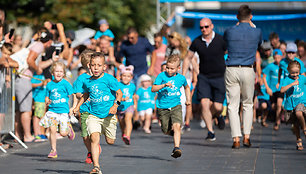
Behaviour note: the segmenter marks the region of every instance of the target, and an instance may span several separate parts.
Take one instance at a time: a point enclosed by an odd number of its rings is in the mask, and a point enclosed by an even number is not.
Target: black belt
[[[253,65],[225,65],[228,67],[244,67],[253,68]]]

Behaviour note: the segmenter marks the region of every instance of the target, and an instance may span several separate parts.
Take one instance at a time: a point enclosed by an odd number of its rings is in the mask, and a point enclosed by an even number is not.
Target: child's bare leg
[[[126,128],[125,124],[125,120],[126,119],[122,118],[120,119],[119,120],[119,124],[121,129],[122,135],[125,134],[126,134],[125,128],[126,130],[125,126]]]
[[[85,136],[87,137],[83,137],[83,141],[85,146],[86,146],[88,152],[91,152],[91,147],[90,140],[89,136]]]
[[[34,136],[40,135],[41,133],[41,128],[39,124],[40,118],[39,118],[36,116],[34,116],[33,119],[33,126]]]
[[[282,108],[282,104],[283,100],[282,98],[277,98],[276,111],[276,123],[275,121],[276,125],[280,125],[281,124],[280,117]]]
[[[174,138],[173,136],[174,142],[174,147],[178,147],[180,146],[181,132],[181,124],[177,123],[174,123],[172,127],[173,127],[174,133]]]
[[[93,164],[93,166],[97,166],[100,167],[99,162],[99,150],[100,138],[100,134],[99,132],[95,132],[90,135],[91,145],[91,149]]]
[[[145,130],[149,130],[150,129],[151,121],[151,114],[145,114],[144,128]]]
[[[295,113],[297,118],[299,122],[299,124],[302,128],[304,131],[304,133],[306,129],[305,124],[305,120],[303,114],[303,112],[301,111],[296,111],[296,113]]]
[[[49,129],[50,135],[49,140],[50,138],[51,149],[52,151],[56,151],[56,134],[57,130],[56,126],[50,126]]]
[[[130,137],[131,136],[132,128],[133,128],[132,121],[133,113],[129,112],[126,112],[125,117],[125,127],[126,125],[125,130],[126,130],[125,132],[127,137]]]

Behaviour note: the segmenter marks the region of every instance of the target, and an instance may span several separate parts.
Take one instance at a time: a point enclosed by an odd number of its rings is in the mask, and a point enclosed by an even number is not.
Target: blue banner
[[[177,13],[177,15],[179,15],[183,17],[184,18],[189,18],[200,19],[205,17],[214,20],[237,20],[236,15],[237,14],[218,14],[210,13],[192,12],[186,12],[182,13]],[[279,20],[288,20],[293,19],[306,18],[306,13],[302,13],[304,14],[289,14],[271,15],[253,15],[252,21],[269,21],[274,20],[272,21]]]

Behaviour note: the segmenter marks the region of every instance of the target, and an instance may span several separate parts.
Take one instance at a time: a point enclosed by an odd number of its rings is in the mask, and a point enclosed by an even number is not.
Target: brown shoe
[[[244,138],[243,141],[243,146],[247,147],[251,147],[250,139],[246,138]]]
[[[234,141],[232,147],[234,149],[239,149],[240,147],[240,142],[238,141]]]

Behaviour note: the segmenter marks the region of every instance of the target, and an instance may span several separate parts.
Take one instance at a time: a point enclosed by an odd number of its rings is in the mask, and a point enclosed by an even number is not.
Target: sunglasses
[[[175,36],[169,35],[168,36],[169,38],[173,39],[174,37]]]
[[[295,52],[285,52],[288,54],[295,54]]]
[[[207,28],[206,29],[210,27],[210,25],[205,25],[207,26],[200,26],[201,31],[203,28]]]

